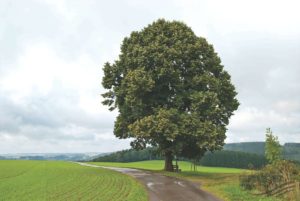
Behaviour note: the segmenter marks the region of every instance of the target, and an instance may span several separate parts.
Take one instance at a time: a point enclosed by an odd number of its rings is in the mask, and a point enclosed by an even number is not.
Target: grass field
[[[134,162],[126,163],[106,162],[90,162],[88,163],[93,164],[101,166],[120,167],[136,168],[140,169],[153,170],[162,170],[164,166],[164,161],[160,160],[151,160],[153,161],[148,161]],[[233,168],[211,167],[198,166],[197,169],[198,172],[207,173],[241,173],[245,171],[247,170],[245,170]],[[191,163],[184,161],[179,161],[179,166],[182,171],[190,171],[191,169]]]
[[[196,182],[200,184],[202,189],[206,190],[212,193],[218,197],[225,201],[281,201],[273,197],[259,196],[252,195],[249,191],[243,190],[239,185],[239,173],[216,173],[198,172],[200,171],[194,172],[189,171],[187,172],[181,172],[180,174],[174,173],[163,172],[164,175],[170,176],[177,177],[189,180]]]
[[[233,168],[211,167],[198,166],[196,171],[191,171],[191,165],[189,162],[179,161],[179,167],[183,171],[180,173],[173,173],[162,171],[164,163],[164,161],[143,161],[141,162],[124,163],[104,162],[91,162],[89,163],[101,166],[122,167],[136,168],[141,169],[145,169],[155,171],[168,176],[177,177],[193,181],[199,183],[202,189],[206,190],[212,193],[218,197],[225,201],[278,201],[281,199],[277,199],[263,196],[255,196],[248,192],[240,188],[239,183],[239,175],[250,172],[247,170]]]
[[[77,164],[69,162],[39,161],[8,161],[0,160],[0,200],[19,201],[40,201],[49,200],[94,200],[109,201],[114,200],[125,201],[147,201],[147,195],[146,191],[142,185],[129,176],[105,169],[81,166]]]

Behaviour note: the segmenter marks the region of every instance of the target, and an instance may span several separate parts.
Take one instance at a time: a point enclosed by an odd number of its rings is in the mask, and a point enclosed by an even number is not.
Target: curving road
[[[148,171],[140,170],[128,168],[105,167],[84,163],[78,163],[78,164],[86,166],[111,169],[131,176],[135,178],[139,181],[146,186],[149,194],[149,200],[152,201],[222,201],[215,197],[199,188],[198,189],[198,185],[188,181],[162,175]]]

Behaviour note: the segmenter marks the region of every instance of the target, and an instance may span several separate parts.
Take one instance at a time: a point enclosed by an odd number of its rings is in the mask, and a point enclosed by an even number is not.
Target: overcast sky
[[[154,0],[150,1],[132,0],[109,1],[67,0],[0,0],[0,153],[65,152],[108,152],[129,148],[129,141],[115,138],[112,131],[116,113],[109,112],[106,107],[101,105],[100,94],[104,91],[101,84],[103,62],[109,61],[113,62],[118,56],[122,39],[132,31],[141,29],[159,18],[182,21],[192,28],[197,35],[206,37],[218,53],[226,70],[232,75],[232,81],[238,90],[238,98],[241,104],[229,123],[226,142],[263,141],[266,127],[270,127],[281,142],[300,142],[300,1],[284,0],[256,0],[242,1],[222,0],[218,1],[184,0],[164,1]]]

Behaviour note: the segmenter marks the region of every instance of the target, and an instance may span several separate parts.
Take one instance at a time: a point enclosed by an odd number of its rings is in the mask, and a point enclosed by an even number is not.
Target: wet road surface
[[[135,178],[139,181],[146,186],[149,194],[149,200],[152,201],[221,201],[212,195],[202,190],[198,187],[199,185],[193,183],[188,181],[175,178],[171,177],[164,176],[159,174],[144,170],[140,170],[129,168],[106,167],[100,166],[84,163],[78,163],[81,165],[93,167],[99,167],[114,170],[131,176]]]

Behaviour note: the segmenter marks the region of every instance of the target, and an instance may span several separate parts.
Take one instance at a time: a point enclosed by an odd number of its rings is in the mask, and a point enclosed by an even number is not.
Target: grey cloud
[[[231,121],[228,132],[228,141],[263,140],[265,127],[271,127],[282,141],[300,141],[300,56],[300,37],[297,29],[286,30],[281,34],[268,29],[260,30],[255,28],[254,23],[247,31],[237,28],[233,32],[216,19],[211,19],[211,15],[219,15],[215,11],[207,10],[209,1],[204,1],[200,8],[195,4],[191,17],[183,17],[191,12],[182,8],[185,3],[178,1],[158,1],[144,2],[136,0],[132,1],[59,1],[65,6],[58,8],[54,4],[36,0],[22,1],[13,1],[5,0],[0,2],[0,82],[3,77],[18,70],[16,63],[23,54],[24,50],[34,44],[45,43],[64,61],[71,62],[85,54],[92,58],[94,62],[99,64],[99,91],[95,91],[95,98],[99,98],[99,112],[89,113],[79,107],[80,94],[77,89],[65,87],[64,82],[54,84],[52,89],[46,93],[35,91],[27,96],[20,102],[13,101],[11,97],[13,92],[0,90],[0,139],[4,140],[13,147],[14,141],[21,146],[20,151],[30,150],[30,143],[35,145],[36,150],[51,150],[54,146],[59,150],[84,150],[88,151],[103,150],[117,150],[128,146],[128,141],[113,140],[112,132],[115,113],[103,112],[108,110],[100,105],[100,94],[103,90],[100,85],[101,79],[101,67],[105,61],[112,61],[117,58],[122,40],[134,30],[139,30],[152,21],[162,17],[172,20],[182,20],[196,30],[203,30],[207,32],[198,34],[207,37],[209,42],[213,44],[221,58],[226,70],[228,70],[237,89],[241,106]],[[10,148],[6,143],[0,145],[0,152],[18,149],[18,147]],[[82,66],[88,70],[91,66]],[[27,143],[22,145],[23,141]]]
[[[20,56],[26,46],[26,45],[30,45],[33,41],[42,41],[46,38],[55,38],[57,34],[62,30],[61,22],[57,15],[53,14],[56,11],[46,5],[37,1],[10,1],[6,0],[0,2],[0,11],[1,15],[0,20],[0,44],[1,42],[0,51],[0,72],[5,70],[9,65],[11,68],[11,63],[14,63],[16,59]]]
[[[1,113],[0,118],[0,133],[14,133],[14,135],[21,135],[33,139],[60,139],[93,140],[95,134],[109,132],[112,134],[112,125],[114,118],[113,114],[104,117],[100,115],[89,114],[87,113],[79,107],[79,96],[75,91],[65,90],[63,86],[57,86],[46,94],[40,94],[36,92],[30,95],[21,103],[17,103],[11,100],[5,92],[0,92],[0,109]],[[78,128],[82,131],[77,132]]]
[[[222,30],[218,30],[216,27],[208,32],[209,40],[214,46],[221,58],[226,70],[232,75],[232,80],[237,89],[239,99],[241,104],[239,109],[232,118],[228,129],[227,142],[252,141],[264,140],[265,136],[265,129],[270,126],[282,142],[300,142],[300,86],[299,82],[300,76],[300,59],[299,55],[300,49],[300,37],[293,32],[283,34],[257,30],[230,32],[223,34]]]
[[[239,93],[239,97],[249,106],[254,105],[261,106],[262,103],[266,107],[267,105],[271,106],[279,101],[287,100],[292,101],[300,101],[300,85],[298,81],[300,73],[300,59],[298,55],[300,51],[300,37],[290,41],[286,38],[272,35],[260,32],[258,33],[246,33],[239,35],[234,35],[230,38],[226,37],[227,41],[223,42],[221,36],[213,42],[219,51],[219,52],[225,66],[232,76],[233,81],[236,86]],[[218,44],[221,47],[226,47],[225,43],[230,43],[232,49],[225,49],[218,48]]]
[[[148,6],[144,5],[137,1],[133,1],[129,3],[125,1],[108,1],[104,3],[103,1],[60,1],[65,4],[66,13],[62,13],[52,4],[43,3],[35,0],[25,1],[0,1],[0,7],[2,15],[0,19],[0,24],[5,25],[0,27],[0,39],[1,43],[0,52],[0,69],[14,61],[21,54],[24,47],[33,43],[44,42],[51,44],[58,54],[66,60],[72,60],[85,52],[97,60],[102,59],[104,63],[107,58],[101,56],[114,52],[116,55],[120,44],[124,37],[129,35],[132,30],[138,30],[147,24],[160,17],[171,17],[174,10],[175,6],[170,7],[170,1],[163,2],[157,1],[151,2],[152,8]],[[127,11],[130,10],[130,15]]]

